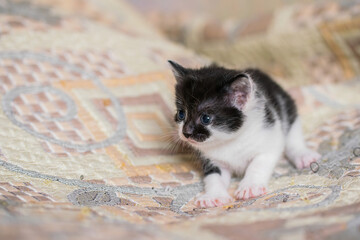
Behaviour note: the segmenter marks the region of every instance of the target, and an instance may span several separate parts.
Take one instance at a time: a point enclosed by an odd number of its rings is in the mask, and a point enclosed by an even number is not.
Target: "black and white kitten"
[[[244,175],[235,194],[235,199],[247,199],[265,194],[268,182],[277,162],[281,157],[284,151],[288,159],[299,169],[305,168],[320,158],[319,154],[307,148],[302,133],[301,124],[294,101],[285,91],[266,74],[256,69],[249,69],[242,71],[225,69],[225,68],[213,65],[197,69],[191,69],[185,68],[174,62],[169,61],[176,79],[176,102],[177,112],[175,119],[179,126],[178,132],[180,139],[188,143],[194,148],[199,151],[203,162],[204,172],[205,193],[197,197],[196,204],[200,207],[213,207],[223,205],[233,200],[227,191],[232,173]]]

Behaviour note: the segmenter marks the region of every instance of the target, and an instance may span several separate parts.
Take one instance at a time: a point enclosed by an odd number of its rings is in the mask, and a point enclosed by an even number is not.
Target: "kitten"
[[[188,143],[200,153],[200,157],[203,163],[205,192],[196,198],[196,204],[200,207],[212,207],[219,206],[229,203],[232,199],[227,190],[232,174],[244,175],[235,193],[235,199],[248,199],[266,194],[267,185],[276,164],[284,152],[289,160],[299,169],[305,168],[320,158],[319,154],[307,148],[303,138],[300,120],[294,101],[285,91],[266,74],[256,69],[249,69],[242,71],[228,69],[213,65],[197,69],[186,68],[172,61],[169,61],[176,79],[176,102],[177,112],[175,119],[179,126],[178,132],[180,139]]]

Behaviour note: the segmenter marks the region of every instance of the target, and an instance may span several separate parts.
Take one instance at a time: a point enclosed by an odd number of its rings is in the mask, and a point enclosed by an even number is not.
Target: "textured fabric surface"
[[[0,127],[0,239],[189,239],[193,238],[220,239],[329,239],[350,238],[358,236],[360,220],[360,109],[360,83],[355,70],[349,80],[343,71],[338,82],[316,82],[316,77],[295,87],[286,86],[298,103],[309,146],[323,153],[321,161],[310,170],[297,171],[284,160],[279,163],[272,178],[267,195],[246,201],[235,201],[227,206],[209,209],[195,208],[194,197],[202,191],[201,174],[195,160],[188,149],[174,147],[172,138],[175,127],[173,123],[173,94],[174,80],[165,60],[172,59],[192,68],[209,63],[207,59],[199,57],[191,51],[170,42],[150,26],[129,6],[118,0],[67,1],[39,0],[1,1],[0,8]],[[235,191],[237,180],[231,184],[230,192]],[[332,67],[325,62],[326,70]]]

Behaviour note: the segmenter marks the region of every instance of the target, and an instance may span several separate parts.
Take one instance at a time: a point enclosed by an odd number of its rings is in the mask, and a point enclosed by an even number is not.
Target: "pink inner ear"
[[[244,93],[240,92],[235,92],[233,98],[233,102],[237,107],[242,108],[244,107],[247,101],[247,97],[248,95]]]
[[[231,100],[234,105],[238,108],[243,108],[245,105],[248,99],[251,89],[249,80],[246,78],[241,78],[239,79],[234,81],[231,85]]]

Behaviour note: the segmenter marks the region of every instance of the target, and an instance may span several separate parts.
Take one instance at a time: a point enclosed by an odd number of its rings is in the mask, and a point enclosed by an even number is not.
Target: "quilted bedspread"
[[[235,201],[224,207],[201,209],[194,206],[194,197],[203,190],[200,170],[190,150],[173,146],[174,80],[166,60],[171,59],[189,67],[201,66],[212,61],[169,41],[143,19],[136,11],[120,0],[1,0],[0,6],[0,239],[249,239],[354,239],[359,236],[360,216],[360,36],[359,15],[355,14],[329,22],[324,37],[316,34],[316,48],[320,48],[324,54],[305,63],[321,72],[331,71],[335,65],[338,74],[336,81],[322,81],[314,75],[301,84],[297,76],[294,84],[283,84],[296,100],[302,117],[308,145],[322,154],[319,164],[312,168],[300,171],[296,170],[283,159],[279,163],[270,182],[268,195],[245,201]],[[237,180],[231,184],[230,192],[235,191]],[[288,21],[284,21],[281,26],[286,29]],[[297,60],[302,56],[298,51]]]

